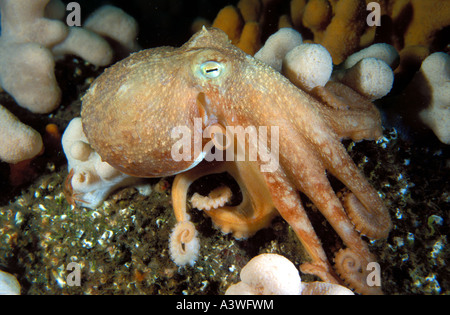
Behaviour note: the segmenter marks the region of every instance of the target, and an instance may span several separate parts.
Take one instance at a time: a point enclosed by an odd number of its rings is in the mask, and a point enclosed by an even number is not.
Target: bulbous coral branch
[[[0,295],[19,295],[21,291],[21,287],[17,279],[12,275],[6,272],[0,270]]]
[[[421,120],[434,132],[442,143],[450,144],[450,56],[441,52],[431,54],[431,55],[425,59],[418,74],[414,78],[411,87],[420,86],[413,94],[420,93],[429,97],[426,108],[419,113]]]
[[[282,62],[287,53],[295,47],[299,45],[303,42],[301,34],[291,28],[281,28],[280,30],[270,36],[267,40],[262,48],[255,54],[255,58],[260,60],[264,62],[272,67],[277,71],[281,71],[282,67]]]
[[[48,19],[44,17],[44,10],[49,0],[26,1],[22,0],[0,0],[0,6],[2,13],[1,21],[2,25],[2,33],[0,39],[0,83],[4,90],[13,96],[19,105],[36,113],[46,113],[55,109],[59,104],[61,93],[54,74],[54,62],[52,54],[47,48],[61,42],[68,35],[68,27],[62,22]]]
[[[336,71],[333,75],[333,79],[342,82],[370,100],[374,100],[379,99],[388,94],[392,88],[394,80],[394,75],[392,70],[387,63],[380,59],[376,58],[364,58],[348,69],[340,71]]]
[[[120,187],[131,185],[139,184],[142,179],[124,174],[102,160],[98,154],[91,148],[83,132],[80,118],[74,118],[66,129],[63,135],[62,140],[63,149],[68,161],[68,168],[71,173],[68,178],[68,190],[71,195],[76,196],[73,200],[86,207],[95,208],[101,204],[111,192]]]
[[[56,56],[70,55],[72,54],[82,58],[83,59],[88,62],[98,66],[105,66],[111,63],[113,59],[113,51],[107,41],[100,36],[84,28],[76,27],[71,27],[69,34],[63,42],[57,45],[52,48],[52,53]]]
[[[47,113],[56,109],[60,102],[61,92],[56,80],[54,73],[55,64],[54,57],[69,54],[76,55],[97,66],[105,66],[111,63],[113,59],[113,50],[109,44],[102,36],[107,36],[117,41],[117,47],[126,50],[123,54],[127,54],[138,49],[136,41],[137,25],[133,18],[121,10],[110,6],[105,6],[99,9],[97,14],[90,17],[86,23],[93,31],[86,28],[69,27],[61,21],[48,18],[44,14],[49,14],[53,17],[59,17],[64,16],[63,4],[57,1],[41,0],[32,1],[26,0],[0,0],[2,32],[0,42],[0,86],[12,96],[19,105],[35,113]]]
[[[113,40],[120,45],[123,50],[127,53],[133,52],[141,49],[137,42],[137,37],[139,28],[135,19],[119,8],[109,5],[104,5],[92,13],[86,20],[84,24],[84,28],[109,39]]]
[[[309,91],[317,86],[324,86],[329,80],[332,74],[333,66],[331,57],[327,50],[322,46],[317,44],[301,44],[290,50],[283,59],[283,67],[282,72],[291,82],[305,91]]]
[[[398,65],[399,56],[394,47],[386,44],[375,44],[350,56],[341,66],[333,71],[333,62],[330,54],[324,46],[317,44],[302,44],[301,35],[291,28],[282,28],[268,39],[263,47],[255,54],[255,58],[263,61],[282,73],[294,84],[302,90],[309,92],[315,87],[324,86],[331,80],[340,82],[351,88],[369,100],[380,99],[389,93],[393,85],[394,77],[392,69]]]
[[[301,281],[299,273],[295,266],[286,258],[277,254],[261,254],[250,260],[242,269],[240,274],[241,280],[245,285],[245,289],[257,295],[265,295],[269,294],[276,295],[298,295],[301,291]],[[239,294],[243,288],[241,283],[238,288],[231,286],[225,294]]]
[[[50,47],[64,40],[68,33],[68,28],[63,22],[49,19],[44,16],[45,9],[50,0],[37,0],[33,1],[25,0],[0,0],[0,9],[2,13],[2,38],[6,40],[14,40],[15,42],[28,43],[32,42],[37,43],[45,47]]]
[[[383,61],[393,69],[394,69],[398,66],[400,59],[399,55],[396,49],[391,45],[384,43],[378,43],[374,44],[351,55],[346,59],[342,65],[343,69],[347,69],[351,68],[355,65],[360,61],[366,58],[375,58],[379,59]]]
[[[366,22],[364,18],[366,10],[364,1],[356,0],[341,0],[335,5],[334,12],[335,13],[324,33],[323,38],[320,44],[324,46],[331,54],[334,64],[339,64],[347,58],[359,45],[360,38],[363,33],[365,24]]]
[[[230,286],[225,293],[227,295],[240,295],[244,294],[249,295],[353,295],[352,291],[340,285],[331,283],[321,282],[306,283],[302,282],[298,271],[294,264],[283,256],[277,254],[268,253],[261,254],[251,259],[242,269],[240,275],[241,281],[236,284]]]
[[[53,56],[49,50],[37,43],[19,43],[7,41],[2,36],[0,39],[0,70],[0,83],[4,90],[13,96],[16,102],[21,106],[35,113],[47,113],[53,111],[59,104],[61,97],[61,91],[57,83],[54,73],[55,62]]]
[[[10,163],[17,163],[34,157],[43,150],[43,144],[42,139],[39,133],[30,127],[22,123],[11,113],[7,109],[0,105],[0,160]]]

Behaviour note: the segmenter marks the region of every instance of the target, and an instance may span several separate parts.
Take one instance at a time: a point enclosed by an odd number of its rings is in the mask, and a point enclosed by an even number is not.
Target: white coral
[[[283,256],[276,254],[267,253],[258,255],[249,261],[243,268],[240,275],[242,281],[229,287],[225,293],[227,295],[238,295],[242,294],[249,295],[353,295],[352,291],[342,286],[335,284],[320,282],[302,283],[298,270],[293,263]]]
[[[47,113],[55,109],[59,104],[61,93],[54,74],[54,59],[48,48],[64,40],[68,33],[68,27],[62,22],[48,19],[44,17],[44,10],[49,0],[38,0],[31,2],[27,0],[0,0],[2,31],[0,39],[0,84],[5,91],[12,95],[19,105],[35,113]]]
[[[0,295],[19,295],[21,290],[20,284],[14,276],[10,274],[0,270]]]
[[[328,51],[322,46],[318,44],[301,44],[289,51],[284,58],[282,72],[289,80],[297,86],[306,91],[310,91],[317,86],[325,86],[329,79],[330,79],[333,68],[332,59]]]
[[[75,54],[95,65],[102,66],[110,64],[113,59],[113,51],[108,43],[102,36],[108,36],[116,39],[125,46],[128,53],[139,47],[136,43],[137,25],[133,18],[121,10],[110,6],[101,7],[98,12],[105,12],[100,16],[90,16],[89,21],[90,25],[101,25],[101,35],[87,29],[74,27],[70,28],[64,23],[56,19],[64,17],[65,5],[59,0],[0,0],[1,22],[2,27],[0,41],[0,91],[5,91],[13,97],[18,105],[27,109],[34,113],[50,113],[58,107],[61,99],[61,92],[54,73],[55,64],[54,55]],[[28,140],[32,139],[35,147],[39,145],[38,140],[39,136],[32,129],[21,126],[21,135],[24,142],[17,147],[10,146],[15,142],[8,136],[11,132],[1,132],[0,137],[0,143],[5,145],[2,149],[2,153],[22,150],[23,157],[9,158],[1,155],[2,160],[15,162],[31,157],[22,147],[32,148]],[[37,154],[42,148],[42,144],[39,150],[29,150]],[[126,37],[118,37],[117,33],[126,34]],[[29,136],[24,138],[26,129]],[[4,114],[1,122],[6,122]],[[10,125],[2,124],[3,128]]]
[[[119,8],[109,5],[104,5],[92,13],[85,22],[84,28],[102,36],[112,39],[119,43],[124,48],[129,52],[138,51],[140,48],[136,40],[138,32],[138,28],[137,21]]]
[[[301,34],[291,28],[281,28],[280,30],[270,36],[267,40],[264,45],[254,56],[255,58],[264,62],[272,67],[277,71],[281,71],[282,67],[282,61],[286,54],[295,47],[299,45],[303,42]]]
[[[388,94],[392,88],[394,80],[394,75],[392,70],[387,63],[380,59],[371,57],[369,58],[364,58],[357,62],[355,65],[348,69],[333,72],[333,80],[343,83],[356,91],[370,100],[380,99]]]
[[[393,86],[394,76],[392,69],[398,64],[399,56],[395,48],[387,44],[375,44],[350,56],[339,69],[333,69],[332,59],[329,53],[323,46],[316,44],[302,44],[301,35],[292,29],[282,28],[268,39],[262,49],[256,53],[254,57],[281,71],[294,84],[307,92],[318,86],[324,86],[330,80],[342,82],[370,100],[375,100],[381,98],[389,93]]]
[[[395,48],[391,45],[383,43],[376,43],[349,56],[342,64],[338,70],[334,71],[331,79],[345,84],[370,100],[377,100],[387,95],[391,90],[393,85],[394,79],[393,69],[397,68],[399,61],[399,55]]]
[[[441,142],[446,144],[450,144],[450,56],[441,52],[437,52],[426,58],[423,62],[419,72],[414,78],[411,86],[415,88],[410,92],[425,94],[428,98],[428,106],[419,113],[419,117],[428,127],[432,129]]]
[[[70,123],[63,134],[62,141],[63,149],[67,159],[69,172],[73,169],[73,175],[70,181],[73,196],[75,201],[83,206],[91,208],[95,208],[103,202],[111,192],[121,187],[139,184],[142,179],[127,175],[117,170],[107,163],[102,161],[101,157],[91,148],[83,131],[82,126],[81,118],[74,118]]]
[[[188,264],[192,266],[195,262],[198,256],[200,248],[200,244],[195,227],[193,223],[189,221],[183,221],[177,223],[174,228],[170,236],[169,243],[169,252],[172,259],[178,266],[183,266]]]
[[[0,136],[0,160],[9,163],[16,163],[33,158],[42,151],[43,147],[42,139],[39,133],[30,127],[22,123],[11,113],[7,109],[0,105]]]
[[[393,69],[397,67],[399,63],[399,55],[396,49],[391,45],[384,43],[378,43],[370,46],[355,53],[351,55],[346,59],[342,65],[344,69],[348,69],[352,67],[362,60],[366,58],[375,58],[379,59],[383,61],[387,64]]]

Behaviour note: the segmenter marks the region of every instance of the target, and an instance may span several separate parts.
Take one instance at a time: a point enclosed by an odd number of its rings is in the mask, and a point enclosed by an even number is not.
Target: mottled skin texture
[[[358,291],[364,293],[379,293],[381,288],[366,286],[366,264],[375,260],[359,232],[371,238],[385,238],[391,227],[390,219],[381,199],[357,168],[340,142],[343,137],[357,139],[378,137],[381,133],[378,113],[371,103],[357,104],[347,103],[347,99],[357,99],[356,93],[344,87],[324,88],[317,89],[310,95],[296,87],[275,70],[231,45],[225,34],[217,29],[202,29],[180,48],[163,47],[141,51],[111,67],[95,81],[83,99],[82,118],[85,132],[92,146],[104,160],[127,174],[144,177],[156,177],[177,174],[172,191],[175,214],[178,221],[190,220],[186,210],[186,190],[194,180],[206,174],[228,171],[238,182],[244,195],[244,202],[236,207],[223,207],[206,212],[218,226],[238,237],[248,236],[267,225],[277,211],[291,226],[311,256],[311,261],[302,265],[302,271],[315,274],[328,282],[338,282],[342,279]],[[259,167],[262,163],[259,155],[257,161],[224,162],[198,166],[194,160],[201,155],[192,153],[190,161],[174,162],[171,157],[171,149],[177,139],[171,139],[171,129],[176,126],[188,126],[194,128],[194,118],[201,118],[203,127],[215,125],[223,128],[227,126],[279,126],[279,166],[274,172],[261,172]],[[337,253],[334,270],[328,260],[302,205],[298,192],[302,191],[317,207],[343,240],[346,248]],[[346,185],[352,198],[346,211],[330,185],[325,171],[329,172]],[[204,64],[213,60],[220,69],[207,68],[213,73],[205,72]],[[246,148],[257,144],[246,141],[236,145]],[[266,148],[272,148],[270,141]]]

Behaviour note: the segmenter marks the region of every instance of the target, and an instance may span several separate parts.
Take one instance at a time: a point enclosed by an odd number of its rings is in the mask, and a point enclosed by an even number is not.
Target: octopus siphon
[[[208,196],[193,196],[197,208],[202,208],[218,228],[239,238],[248,237],[267,226],[276,215],[281,215],[292,228],[311,258],[300,266],[302,272],[316,275],[324,281],[335,283],[345,283],[360,293],[381,293],[381,286],[369,286],[366,280],[371,270],[367,265],[377,261],[360,235],[373,239],[386,238],[391,228],[389,213],[378,194],[353,162],[341,142],[346,137],[354,140],[375,139],[382,135],[380,115],[375,106],[356,92],[341,84],[330,82],[307,93],[294,85],[277,71],[232,45],[225,33],[215,28],[203,28],[181,47],[160,47],[137,52],[109,68],[95,80],[84,97],[81,113],[84,131],[92,147],[105,161],[126,174],[142,177],[176,176],[171,190],[176,221],[190,227],[178,239],[189,242],[196,232],[192,226],[188,212],[188,188],[196,180],[206,175],[228,172],[238,183],[243,199],[238,205],[229,206],[230,191],[220,186]],[[335,255],[333,264],[329,260],[303,206],[299,190],[313,203],[343,241],[344,246]],[[338,198],[326,174],[332,175],[346,186],[347,191],[342,199]]]

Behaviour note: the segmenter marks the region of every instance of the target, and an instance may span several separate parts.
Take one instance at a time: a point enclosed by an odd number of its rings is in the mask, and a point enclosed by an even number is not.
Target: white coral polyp
[[[242,282],[253,288],[253,290],[259,294],[266,295],[297,295],[301,293],[301,281],[299,273],[296,267],[286,258],[277,254],[262,254],[253,258],[241,271],[240,275]]]
[[[83,131],[80,118],[74,118],[66,129],[63,135],[62,140],[63,149],[68,161],[68,167],[69,173],[73,168],[73,175],[70,181],[73,196],[75,201],[83,206],[91,208],[95,208],[101,204],[107,197],[110,193],[119,188],[140,183],[141,179],[127,175],[115,169],[110,165],[102,160],[100,156],[91,148]]]
[[[298,271],[294,264],[281,255],[268,253],[259,255],[250,260],[243,268],[240,275],[242,281],[232,285],[226,290],[225,295],[354,295],[352,291],[344,287],[337,284],[321,282],[304,283],[302,282]]]
[[[425,95],[430,94],[428,107],[423,110],[419,113],[420,119],[434,132],[441,142],[446,144],[450,144],[450,56],[442,52],[438,52],[430,55],[423,62],[420,71],[413,79],[419,88],[416,92]]]
[[[19,283],[16,278],[12,275],[6,272],[0,270],[0,295],[19,295],[21,291],[21,288]]]
[[[288,52],[283,60],[283,72],[289,79],[292,83],[308,92],[316,86],[325,86],[329,79],[330,79],[333,68],[332,59],[328,51],[322,46],[318,44],[301,44]]]
[[[42,151],[43,147],[43,142],[39,133],[30,127],[22,123],[11,113],[7,109],[0,105],[0,160],[9,163],[17,163],[34,157]]]

